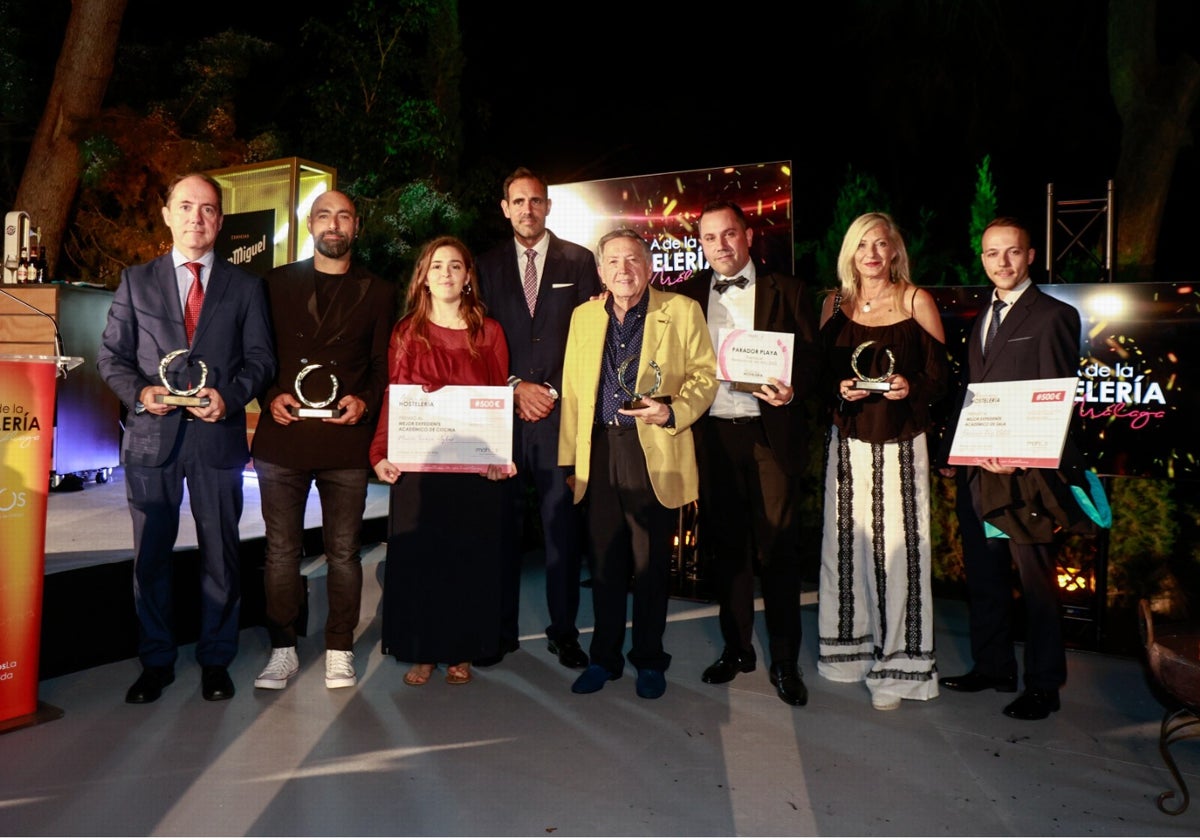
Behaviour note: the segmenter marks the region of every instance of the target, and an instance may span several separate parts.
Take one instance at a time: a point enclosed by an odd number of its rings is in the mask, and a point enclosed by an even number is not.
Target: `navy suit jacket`
[[[588,249],[574,243],[563,240],[548,232],[550,238],[534,316],[530,317],[524,295],[522,272],[519,266],[514,240],[510,238],[480,257],[477,264],[479,295],[487,307],[489,316],[501,323],[508,344],[510,359],[510,375],[535,383],[547,383],[561,393],[563,362],[572,313],[575,307],[600,293],[601,286],[594,256]],[[547,419],[557,423],[559,412],[557,407]]]
[[[1080,316],[1074,307],[1042,293],[1036,285],[1030,285],[1021,295],[1003,319],[986,361],[982,351],[982,332],[985,318],[981,316],[974,323],[968,345],[968,366],[970,382],[994,382],[1073,377],[1077,375],[1079,363]]]
[[[152,261],[124,270],[109,313],[97,359],[100,375],[128,409],[121,454],[122,464],[155,467],[163,465],[173,448],[187,409],[179,408],[163,416],[134,411],[143,387],[161,384],[158,369],[162,357],[174,350],[188,347],[171,252]],[[259,394],[274,374],[276,367],[267,305],[261,280],[217,257],[213,266],[191,350],[186,358],[192,362],[205,361],[208,371],[206,386],[218,390],[227,408],[226,418],[214,423],[195,422],[190,432],[197,435],[210,466],[220,468],[244,466],[249,459],[244,406]]]
[[[768,441],[786,473],[791,475],[803,472],[806,467],[808,430],[804,428],[805,414],[803,402],[814,393],[820,369],[821,355],[816,339],[816,315],[806,283],[790,276],[756,267],[754,329],[759,330],[792,333],[795,337],[790,384],[796,392],[793,401],[785,406],[772,406],[764,401],[759,403],[763,425]],[[669,291],[681,293],[697,301],[707,317],[707,309],[714,271],[710,268],[701,271],[684,281],[669,287]]]
[[[982,350],[982,335],[987,309],[975,320],[968,342],[967,384],[979,382],[999,382],[1074,377],[1078,374],[1081,320],[1075,307],[1041,292],[1036,285],[1031,285],[1021,295],[1004,317],[986,359]],[[1070,483],[1085,486],[1082,474],[1084,463],[1082,455],[1068,434],[1060,468],[1031,470],[1012,475],[997,475],[975,467],[967,467],[962,475],[967,483],[979,477],[985,519],[998,520],[1010,506],[1015,512],[1002,529],[1018,542],[1050,542],[1054,535],[1040,526],[1053,526],[1054,517],[1028,497],[1026,473],[1035,473],[1049,495],[1065,493],[1064,478]],[[942,462],[949,456],[958,419],[955,415],[948,428],[948,435],[940,453]],[[1078,512],[1078,505],[1068,505],[1074,514]],[[959,398],[955,412],[962,410]],[[1027,501],[1013,507],[1020,498]],[[1071,523],[1059,521],[1064,527]]]

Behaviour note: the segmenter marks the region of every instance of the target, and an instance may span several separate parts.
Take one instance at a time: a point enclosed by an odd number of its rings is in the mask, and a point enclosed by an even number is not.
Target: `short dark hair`
[[[527,168],[522,166],[513,171],[503,182],[503,199],[507,202],[510,185],[517,180],[524,179],[530,179],[534,180],[540,184],[544,192],[548,193],[548,183],[539,175]]]
[[[981,239],[980,244],[982,250],[982,237],[989,229],[1000,227],[1009,227],[1017,229],[1024,235],[1025,245],[1027,249],[1032,247],[1032,236],[1030,230],[1019,218],[1012,216],[1001,216],[995,218],[989,222],[981,233]]]
[[[168,186],[166,193],[164,205],[169,207],[172,196],[175,189],[181,181],[191,178],[198,178],[210,185],[215,191],[217,198],[217,205],[218,215],[223,215],[223,205],[222,186],[216,179],[209,175],[201,172],[191,172],[175,176]]]
[[[703,207],[700,214],[701,217],[709,213],[725,210],[731,211],[739,221],[744,231],[748,228],[748,222],[744,212],[738,204],[732,201],[723,199],[709,201]]]

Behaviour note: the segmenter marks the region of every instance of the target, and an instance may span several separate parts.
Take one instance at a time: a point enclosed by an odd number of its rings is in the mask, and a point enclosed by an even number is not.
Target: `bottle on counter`
[[[36,283],[40,282],[37,276],[37,264],[39,257],[40,248],[37,242],[31,241],[30,246],[29,261],[27,269],[26,283]]]
[[[31,272],[33,276],[31,280],[38,283],[49,283],[47,263],[47,249],[42,242],[40,226],[37,229],[37,235],[38,247],[36,260],[31,253]]]
[[[16,272],[16,282],[21,283],[28,282],[29,258],[28,246],[21,247],[18,265]]]

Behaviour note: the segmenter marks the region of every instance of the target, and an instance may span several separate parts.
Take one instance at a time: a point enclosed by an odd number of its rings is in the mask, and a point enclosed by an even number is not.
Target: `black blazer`
[[[1076,308],[1041,292],[1035,284],[1026,289],[1002,321],[986,361],[981,347],[987,307],[976,320],[969,335],[965,386],[978,382],[997,382],[1074,377],[1078,375],[1081,320]],[[1082,474],[1085,465],[1081,454],[1068,435],[1060,469],[1025,470],[1013,475],[997,475],[976,467],[966,467],[965,477],[968,482],[979,477],[984,518],[998,525],[1016,541],[1025,543],[1052,542],[1054,525],[1070,528],[1085,518],[1070,496],[1067,484],[1086,486]],[[941,451],[941,463],[949,456],[962,400],[961,393]]]
[[[265,276],[280,371],[260,398],[262,412],[253,440],[253,456],[269,463],[295,469],[330,469],[369,468],[368,452],[388,382],[388,342],[396,314],[395,286],[353,262],[348,272],[336,280],[334,293],[323,316],[317,317],[315,264],[311,258],[274,269]],[[351,394],[366,402],[366,413],[358,425],[342,426],[309,419],[282,426],[275,422],[268,407],[273,399],[284,392],[294,393],[294,378],[308,363],[326,366],[304,379],[304,392],[312,399],[329,395],[329,373],[339,379],[338,399]]]
[[[761,414],[768,441],[786,472],[792,474],[802,473],[807,464],[808,429],[804,428],[805,415],[803,401],[813,394],[817,385],[821,354],[816,339],[817,321],[811,295],[806,283],[788,275],[756,268],[754,329],[790,333],[795,335],[793,362],[790,383],[796,393],[791,404],[776,407],[760,401]],[[697,301],[707,317],[707,309],[714,271],[710,268],[701,271],[684,281],[669,287],[669,291],[681,293]]]
[[[594,256],[587,248],[561,239],[549,232],[550,238],[534,316],[530,317],[524,294],[522,273],[513,239],[509,238],[477,260],[478,292],[490,315],[500,323],[505,334],[510,355],[510,375],[535,383],[548,383],[561,393],[563,362],[571,316],[575,307],[600,293],[601,286]],[[548,419],[558,422],[558,411],[554,410]]]
[[[967,361],[939,451],[938,463],[944,465],[949,456],[967,386],[976,382],[999,382],[1077,376],[1079,361],[1080,315],[1074,307],[1041,292],[1036,285],[1030,285],[1003,319],[988,359],[983,358],[982,337],[991,297],[973,324],[967,342]]]
[[[172,254],[168,253],[150,262],[125,269],[112,303],[96,360],[101,376],[129,411],[122,440],[122,464],[157,468],[167,461],[187,411],[181,407],[162,416],[134,411],[138,397],[144,386],[161,384],[158,369],[161,358],[173,350],[188,347]],[[258,278],[217,257],[206,287],[204,303],[188,357],[191,362],[204,361],[209,371],[206,386],[218,390],[227,408],[226,418],[214,423],[195,423],[193,432],[200,436],[209,467],[223,468],[242,467],[249,459],[244,408],[274,375],[276,366],[263,283]]]
[[[997,382],[1077,376],[1079,361],[1080,315],[1074,307],[1042,293],[1036,285],[1031,285],[1020,297],[1003,319],[986,362],[982,350],[982,335],[987,309],[977,319],[972,328],[968,346],[968,373],[970,382]]]

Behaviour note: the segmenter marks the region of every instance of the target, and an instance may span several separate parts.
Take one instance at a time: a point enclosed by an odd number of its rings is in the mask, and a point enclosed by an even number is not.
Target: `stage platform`
[[[355,648],[359,685],[352,689],[326,689],[319,631],[298,642],[301,671],[284,691],[255,690],[252,682],[271,652],[265,630],[246,628],[231,670],[237,696],[221,704],[203,701],[193,644],[181,649],[174,683],[149,707],[124,704],[123,695],[140,670],[134,658],[41,681],[38,699],[64,711],[62,719],[0,735],[0,809],[4,836],[233,837],[387,836],[514,837],[1196,837],[1198,805],[1176,818],[1159,812],[1154,799],[1173,783],[1156,746],[1162,709],[1135,659],[1071,650],[1061,711],[1040,722],[1013,721],[999,712],[1016,695],[947,693],[927,703],[905,702],[898,711],[876,712],[862,684],[830,682],[816,674],[817,608],[805,605],[801,665],[811,698],[802,709],[781,704],[767,678],[761,608],[755,617],[759,667],[726,685],[705,685],[700,674],[722,652],[717,607],[671,599],[665,643],[672,657],[666,696],[649,702],[636,697],[634,668],[595,695],[574,695],[569,689],[578,672],[561,667],[546,647],[545,575],[531,553],[522,578],[520,649],[495,667],[477,669],[470,686],[447,685],[444,667],[421,689],[403,684],[406,665],[380,654],[383,545],[364,552],[364,592]],[[965,603],[935,599],[938,670],[960,674],[970,663]],[[1172,750],[1193,793],[1200,788],[1200,739],[1178,743]],[[326,620],[325,576],[310,577],[311,628]],[[577,623],[585,651],[592,641],[593,606],[585,594]]]
[[[127,504],[123,468],[116,468],[106,483],[86,482],[78,492],[50,492],[47,509],[45,584],[40,675],[43,679],[136,656],[137,631],[132,596],[132,527]],[[240,523],[243,575],[242,627],[261,625],[263,614],[262,567],[265,537],[257,479],[251,470],[244,476],[244,508]],[[194,642],[198,625],[198,542],[186,492],[176,548],[176,611],[181,643]],[[364,549],[386,539],[388,487],[373,481],[369,486],[364,522]],[[306,575],[323,574],[320,499],[313,488],[305,516],[305,554],[313,559],[302,570]]]

